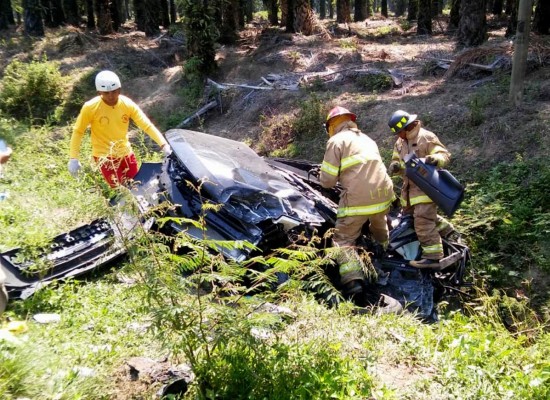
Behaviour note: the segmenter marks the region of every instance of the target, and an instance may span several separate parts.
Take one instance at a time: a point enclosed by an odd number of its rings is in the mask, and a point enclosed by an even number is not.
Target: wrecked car
[[[166,138],[174,152],[161,162],[142,164],[131,191],[143,213],[167,201],[174,205],[166,210],[167,215],[180,218],[169,219],[162,227],[165,234],[184,232],[199,239],[203,237],[203,230],[190,223],[181,222],[187,219],[196,220],[203,215],[208,238],[223,241],[246,241],[254,247],[218,247],[225,256],[238,261],[247,260],[255,252],[266,253],[274,249],[286,247],[301,235],[322,235],[335,226],[339,188],[323,189],[314,174],[310,173],[317,165],[306,161],[262,158],[245,144],[225,138],[189,130],[175,129],[166,132]],[[425,317],[433,316],[436,303],[444,291],[462,286],[469,258],[469,248],[457,239],[443,238],[445,257],[440,264],[439,270],[419,270],[410,266],[408,262],[420,257],[420,246],[414,230],[412,218],[395,214],[391,221],[390,244],[386,252],[372,252],[366,226],[364,238],[357,243],[370,252],[373,264],[379,273],[379,280],[369,283],[368,292],[376,298],[388,299]],[[19,248],[0,254],[0,265],[6,276],[5,284],[11,298],[27,298],[43,284],[62,277],[76,276],[113,261],[125,253],[117,228],[108,219],[101,219],[53,238],[49,251],[45,252],[40,260],[28,261],[21,257]],[[204,202],[223,205],[219,210],[203,210]],[[338,273],[327,271],[335,287],[339,288]],[[47,270],[35,268],[40,263],[49,265]]]

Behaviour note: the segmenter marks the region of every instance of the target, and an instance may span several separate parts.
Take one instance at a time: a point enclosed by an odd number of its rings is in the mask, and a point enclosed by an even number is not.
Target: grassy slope
[[[278,326],[276,330],[285,342],[300,345],[326,341],[334,344],[342,355],[349,356],[373,378],[372,395],[378,398],[422,399],[441,398],[458,399],[547,398],[550,375],[549,356],[550,338],[522,304],[494,296],[482,297],[467,307],[472,313],[444,313],[440,324],[427,326],[408,316],[351,316],[346,308],[331,310],[300,296],[290,297],[285,304],[297,313],[297,317]],[[28,332],[16,335],[19,344],[0,343],[0,394],[7,398],[21,396],[33,398],[138,398],[143,387],[129,382],[121,366],[129,356],[143,355],[161,358],[165,353],[159,350],[161,336],[135,331],[133,323],[144,324],[150,318],[141,308],[143,300],[132,288],[117,281],[117,271],[84,283],[70,283],[46,289],[38,296],[12,306],[2,318],[27,322]],[[14,140],[16,152],[8,167],[0,189],[10,191],[10,198],[1,204],[0,217],[2,236],[0,247],[26,246],[31,249],[46,242],[48,237],[105,212],[104,186],[90,175],[80,183],[71,179],[65,168],[69,126],[56,129],[15,129],[12,121],[1,121],[1,133]],[[382,126],[388,110],[378,116],[370,111],[386,106],[386,100],[336,93],[325,95],[329,101],[348,100],[360,110],[363,125]],[[488,128],[494,124],[487,122],[480,137],[465,137],[457,148],[457,154],[473,154],[468,163],[456,164],[459,170],[470,171],[480,152],[469,145],[492,143],[498,150],[498,132]],[[467,133],[445,133],[465,119],[457,119],[461,112],[452,111],[453,118],[432,118],[434,124],[441,120],[451,125],[436,126],[448,143]],[[523,135],[518,147],[528,150],[527,155],[535,154],[534,138],[544,139],[544,131],[537,128]],[[61,314],[61,323],[52,325],[39,325],[30,318],[38,312],[55,312]],[[485,104],[483,111],[490,122],[504,111],[519,116],[528,114],[525,109],[514,111]],[[438,102],[436,90],[414,100],[398,99],[403,106]],[[498,88],[483,89],[487,97],[503,96],[506,91]],[[511,120],[503,119],[499,124],[506,133],[520,129],[508,126]],[[77,372],[81,366],[94,370],[92,378]],[[475,168],[489,164],[489,158],[481,157]],[[322,148],[324,138],[307,138]],[[137,147],[145,158],[150,157],[146,147]],[[430,105],[424,105],[422,115],[429,116]],[[514,334],[504,328],[503,322],[514,327]],[[545,110],[545,104],[537,103],[538,114]],[[467,104],[467,99],[457,99],[458,106]],[[506,311],[507,320],[502,320],[502,308]],[[448,94],[453,88],[441,89]],[[547,148],[543,141],[541,151]]]

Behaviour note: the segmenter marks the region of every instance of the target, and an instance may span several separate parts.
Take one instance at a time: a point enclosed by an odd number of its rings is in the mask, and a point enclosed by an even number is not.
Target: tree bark
[[[313,34],[313,12],[311,8],[309,0],[295,0],[294,11],[295,18],[294,29],[297,32],[299,32],[307,36]]]
[[[26,35],[36,37],[44,37],[44,28],[40,6],[39,1],[37,0],[23,0],[24,14],[24,31]]]
[[[416,20],[418,15],[418,0],[409,0],[407,16],[407,20],[410,21]]]
[[[0,30],[4,30],[8,28],[10,24],[14,24],[13,11],[10,0],[0,0]]]
[[[461,0],[460,16],[461,15],[458,31],[457,42],[459,45],[468,47],[481,45],[487,38],[487,29],[485,0]]]
[[[550,2],[547,0],[538,0],[534,15],[533,30],[535,32],[542,35],[548,35],[550,32]]]
[[[491,13],[495,15],[499,15],[502,14],[504,7],[504,1],[502,0],[494,0],[493,5],[491,12]]]
[[[449,31],[453,31],[458,29],[460,21],[460,10],[461,0],[452,0],[452,3],[450,13],[450,17],[448,29]]]
[[[395,3],[395,15],[396,17],[400,17],[404,15],[406,10],[406,0],[396,0]]]
[[[518,106],[522,101],[527,60],[529,41],[529,37],[531,21],[532,5],[532,0],[519,0],[518,21],[518,25],[516,31],[516,36],[514,46],[514,50],[510,89],[510,100],[514,106]]]
[[[222,1],[222,25],[220,28],[220,36],[219,41],[223,44],[234,44],[237,39],[238,14],[239,8],[239,0],[232,0],[228,1]]]
[[[519,3],[518,0],[507,0],[507,11],[508,9],[508,4],[510,4],[510,11],[509,15],[509,19],[507,29],[505,35],[506,37],[510,37],[514,35],[515,35],[518,21],[518,7]]]
[[[326,5],[326,0],[320,0],[319,3],[319,9],[320,19],[322,20],[326,19],[326,10],[327,12]]]
[[[294,26],[295,17],[294,12],[294,4],[296,0],[286,0],[287,5],[287,9],[286,26],[285,31],[289,33],[295,33]]]
[[[290,0],[280,0],[281,14],[280,26],[282,26],[287,27],[288,11],[288,1]]]
[[[43,21],[46,26],[52,28],[56,28],[60,26],[66,22],[61,0],[42,0],[41,4],[43,12]]]
[[[160,18],[161,25],[165,28],[168,28],[170,24],[169,4],[167,0],[158,0],[159,2],[159,9],[161,13]]]
[[[111,18],[109,0],[96,0],[96,6],[97,24],[98,30],[100,35],[105,35],[113,33],[112,19]]]
[[[365,8],[366,0],[355,0],[354,9],[354,22],[359,22],[364,21],[367,17],[365,13],[364,14]]]
[[[110,16],[111,14],[112,27],[115,32],[120,28],[121,24],[121,20],[119,12],[119,6],[118,1],[120,0],[112,0],[109,4]]]
[[[93,0],[86,0],[86,5],[87,25],[87,30],[91,30],[95,29],[96,25],[95,22],[94,9]]]
[[[432,23],[431,4],[431,0],[419,0],[418,18],[418,22],[417,35],[432,35]]]
[[[432,0],[431,8],[432,16],[433,17],[437,17],[439,14],[439,9],[441,0]]]
[[[385,17],[386,19],[388,16],[388,4],[387,0],[381,0],[381,15]]]
[[[80,15],[78,5],[76,0],[64,0],[63,3],[63,7],[65,11],[65,14],[67,23],[73,26],[79,26],[80,22]]]
[[[336,9],[337,15],[337,22],[340,23],[347,23],[351,22],[351,17],[350,4],[349,0],[338,0],[336,1],[337,11]]]
[[[176,23],[177,19],[177,11],[176,7],[175,0],[169,0],[169,5],[170,19],[171,23]]]

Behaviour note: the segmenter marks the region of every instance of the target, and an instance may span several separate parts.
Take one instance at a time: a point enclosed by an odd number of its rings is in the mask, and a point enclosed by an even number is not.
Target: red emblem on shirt
[[[129,121],[129,116],[126,114],[125,113],[122,117],[123,124],[124,123],[128,123]]]

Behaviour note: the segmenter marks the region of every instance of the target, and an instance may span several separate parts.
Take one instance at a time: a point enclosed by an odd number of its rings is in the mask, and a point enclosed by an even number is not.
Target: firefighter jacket
[[[407,133],[406,139],[398,138],[395,144],[392,156],[392,162],[396,161],[400,162],[401,170],[405,171],[404,157],[413,151],[417,157],[424,158],[429,155],[435,156],[438,161],[437,167],[442,168],[449,162],[451,155],[435,134],[421,127],[421,122],[412,131]],[[401,202],[403,206],[412,206],[422,203],[431,203],[432,201],[420,188],[403,174],[403,184],[401,194]]]
[[[335,186],[338,181],[342,188],[337,216],[339,218],[353,216],[377,214],[388,209],[391,203],[395,198],[392,180],[388,175],[381,158],[377,144],[370,138],[357,129],[345,127],[332,136],[328,141],[323,161],[321,167],[320,182],[323,187],[328,188]]]

